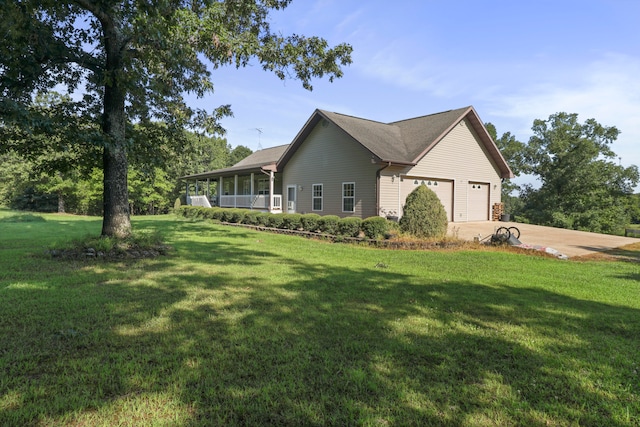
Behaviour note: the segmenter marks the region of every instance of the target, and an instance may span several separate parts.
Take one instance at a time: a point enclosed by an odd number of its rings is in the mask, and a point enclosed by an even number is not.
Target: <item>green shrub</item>
[[[230,208],[223,208],[221,213],[220,220],[223,222],[231,222],[231,218],[233,214],[232,209]]]
[[[254,225],[258,225],[258,216],[262,213],[258,211],[248,211],[245,215],[242,221],[243,224]]]
[[[188,217],[194,219],[204,219],[204,207],[192,206],[191,207],[188,212]]]
[[[320,215],[313,213],[309,214],[303,214],[301,218],[301,222],[303,230],[310,232],[314,232],[318,230],[318,226],[320,218]]]
[[[282,214],[283,220],[282,228],[286,229],[297,230],[302,227],[301,218],[302,214],[292,213]]]
[[[268,227],[275,228],[282,228],[283,220],[283,214],[272,214],[269,216],[269,220]]]
[[[181,206],[182,205],[180,197],[177,197],[174,203],[174,210],[179,209]]]
[[[205,219],[214,219],[214,208],[203,208],[202,212],[204,220]]]
[[[268,227],[270,222],[270,217],[272,214],[268,212],[260,212],[257,217],[257,223],[258,225]]]
[[[389,230],[389,221],[382,217],[378,216],[374,216],[364,219],[362,222],[361,227],[366,237],[370,239],[380,239],[385,237]]]
[[[214,208],[212,208],[212,219],[215,220],[221,221],[223,217],[225,209],[224,208],[216,207]]]
[[[338,223],[338,234],[343,236],[350,237],[358,237],[361,231],[361,227],[362,219],[358,217],[347,217],[345,218],[341,218]]]
[[[239,224],[237,223],[242,223],[243,220],[246,215],[249,211],[245,209],[242,209],[238,208],[236,209],[230,209],[231,213],[229,220],[229,222]]]
[[[446,212],[438,196],[424,185],[420,185],[408,195],[405,203],[403,215],[400,221],[400,229],[404,232],[419,238],[441,238],[446,235],[448,222]]]
[[[322,216],[319,220],[318,227],[321,232],[328,234],[333,234],[333,235],[337,234],[338,228],[338,223],[340,219],[337,215],[328,215]]]
[[[173,212],[176,215],[181,217],[185,217],[186,215],[186,206],[180,206],[176,208],[175,208]]]

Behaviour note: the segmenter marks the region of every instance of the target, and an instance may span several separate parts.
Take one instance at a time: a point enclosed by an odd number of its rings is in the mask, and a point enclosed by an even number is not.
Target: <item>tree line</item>
[[[60,138],[74,138],[69,135],[63,136],[57,131],[50,133],[48,137],[29,135],[22,135],[22,141],[5,140],[1,143],[0,156],[0,205],[20,210],[69,213],[85,215],[103,215],[103,173],[95,148],[76,140],[63,142]],[[228,167],[252,153],[251,149],[242,145],[232,147],[225,138],[203,135],[185,130],[168,138],[164,131],[154,131],[153,127],[163,127],[159,124],[131,126],[130,133],[137,140],[129,145],[128,186],[128,200],[130,212],[135,215],[150,215],[167,213],[173,207],[177,198],[184,197],[185,190],[180,181],[181,176]],[[48,94],[47,98],[60,100],[59,95]],[[19,138],[20,132],[13,132],[13,138]],[[39,96],[38,109],[44,105]],[[35,147],[40,143],[47,147]],[[5,128],[4,137],[8,136]]]
[[[602,125],[594,119],[589,119],[582,123],[578,121],[578,114],[561,112],[544,119],[535,119],[532,128],[533,134],[527,143],[520,142],[509,131],[498,138],[495,126],[489,122],[486,126],[516,176],[526,175],[535,179],[539,185],[527,184],[517,185],[510,181],[504,182],[502,198],[507,212],[516,217],[517,221],[556,227],[612,234],[620,234],[629,223],[640,223],[640,195],[633,193],[640,179],[637,165],[624,167],[611,146],[620,133],[616,127]]]

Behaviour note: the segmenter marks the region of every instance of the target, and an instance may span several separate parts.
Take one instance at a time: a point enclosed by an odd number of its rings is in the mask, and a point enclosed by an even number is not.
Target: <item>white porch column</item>
[[[253,209],[253,205],[254,187],[254,173],[251,173],[250,178],[251,182],[250,183],[250,188],[251,202],[250,209]]]
[[[238,176],[237,173],[234,177],[234,208],[237,208],[237,204],[238,186]]]
[[[186,204],[189,205],[190,205],[189,185],[189,184],[188,180],[187,182],[186,180]]]
[[[198,181],[196,178],[195,185],[195,195],[198,196],[199,194],[199,190]]]
[[[210,199],[210,178],[207,178],[207,182],[206,193],[208,199]]]
[[[269,190],[269,211],[271,212],[273,208],[274,187],[274,183],[275,179],[274,172],[273,170],[270,171]]]

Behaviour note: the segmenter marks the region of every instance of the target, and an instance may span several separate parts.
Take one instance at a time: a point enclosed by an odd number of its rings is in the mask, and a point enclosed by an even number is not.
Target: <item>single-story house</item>
[[[354,216],[363,218],[374,216],[401,217],[406,196],[419,185],[425,185],[437,194],[452,222],[480,221],[491,219],[493,205],[501,201],[502,179],[513,178],[513,173],[472,106],[390,123],[384,123],[321,110],[314,112],[290,144],[257,151],[232,167],[183,177],[187,182],[196,183],[196,197],[206,181],[208,189],[212,179],[217,183],[215,195],[206,194],[209,200],[222,207],[240,207],[278,212],[315,213],[323,215]]]

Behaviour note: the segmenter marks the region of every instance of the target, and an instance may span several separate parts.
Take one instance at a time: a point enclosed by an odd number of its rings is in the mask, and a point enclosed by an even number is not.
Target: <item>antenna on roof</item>
[[[263,132],[264,131],[260,128],[253,128],[254,131],[255,129],[258,133],[258,137],[259,141],[258,142],[257,151],[262,150],[261,141],[261,135]]]

